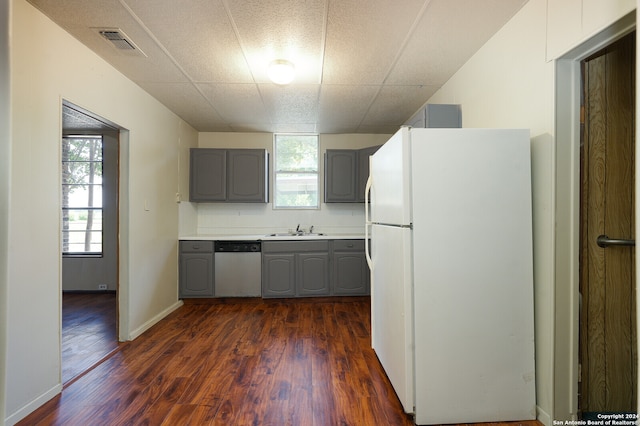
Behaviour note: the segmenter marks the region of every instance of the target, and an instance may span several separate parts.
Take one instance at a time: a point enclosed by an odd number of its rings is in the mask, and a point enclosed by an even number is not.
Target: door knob
[[[635,246],[635,239],[612,239],[605,235],[598,236],[596,241],[599,247],[605,248],[611,246]]]

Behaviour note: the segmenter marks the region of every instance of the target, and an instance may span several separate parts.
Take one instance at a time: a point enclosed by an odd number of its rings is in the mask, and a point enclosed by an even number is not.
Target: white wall
[[[556,164],[556,133],[555,64],[552,59],[588,39],[593,34],[621,18],[635,7],[635,0],[530,0],[516,16],[454,75],[428,102],[462,104],[463,127],[519,127],[531,129],[534,225],[534,256],[536,343],[536,372],[538,416],[546,425],[555,419],[568,419],[575,415],[575,394],[569,393],[574,387],[568,383],[562,383],[556,390],[557,382],[570,380],[570,373],[557,366],[557,360],[571,357],[570,348],[556,347],[555,288],[570,285],[566,282],[556,282],[560,270],[570,277],[573,265],[556,261],[556,168],[570,167],[570,164]],[[575,335],[561,335],[557,339],[574,340]],[[558,306],[559,311],[570,312],[572,306]]]
[[[266,204],[218,203],[205,203],[197,204],[197,232],[201,234],[251,234],[260,235],[273,232],[286,232],[300,224],[302,228],[307,229],[312,225],[317,232],[332,233],[353,233],[364,234],[364,205],[356,203],[320,203],[320,210],[274,210],[272,202]],[[269,133],[200,133],[198,146],[204,148],[258,148],[267,149],[270,154],[270,194],[273,194],[273,135]],[[324,197],[323,177],[324,173],[324,154],[327,149],[335,149],[360,148],[384,144],[391,135],[371,134],[323,134],[319,136],[320,170],[319,192],[322,201]],[[192,230],[192,226],[186,228]]]
[[[0,223],[0,243],[9,248],[0,259],[0,283],[5,283],[3,265],[7,264],[7,312],[0,338],[6,333],[6,362],[2,363],[2,405],[5,409],[2,419],[9,424],[14,423],[61,390],[60,347],[61,320],[60,165],[61,105],[64,98],[127,129],[121,141],[121,228],[120,304],[121,338],[127,339],[138,335],[179,304],[177,297],[177,264],[178,206],[174,196],[185,183],[179,168],[181,156],[197,143],[197,133],[171,112],[45,17],[24,0],[10,0],[11,13],[8,26],[11,32],[10,126],[0,126],[3,130],[10,127],[9,146],[0,145],[0,158],[10,158],[10,171],[5,160],[0,160],[0,199],[8,199],[8,225],[3,214]]]
[[[10,187],[9,183],[10,167],[10,132],[9,71],[9,2],[3,1],[0,5],[0,424],[3,424],[6,416],[6,401],[4,397],[8,391],[6,384],[6,362],[7,328],[1,324],[7,324],[8,290],[7,264],[8,260],[8,231],[9,195]]]

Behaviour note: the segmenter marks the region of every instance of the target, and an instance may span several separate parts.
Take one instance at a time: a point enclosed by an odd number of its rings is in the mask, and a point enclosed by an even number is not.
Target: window
[[[63,255],[102,256],[102,231],[103,227],[102,200],[103,149],[101,136],[68,136],[63,138],[62,145],[62,181]]]
[[[303,134],[275,134],[274,139],[274,168],[275,172],[274,187],[274,209],[315,209],[319,208],[318,185],[318,136]]]

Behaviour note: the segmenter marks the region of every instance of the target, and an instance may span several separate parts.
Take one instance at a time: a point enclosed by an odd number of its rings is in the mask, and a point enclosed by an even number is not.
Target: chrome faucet
[[[311,225],[308,231],[309,234],[313,233],[313,229],[314,227],[315,226]]]
[[[304,231],[301,231],[300,228],[300,224],[298,224],[296,228],[296,234],[297,234],[301,235],[300,234],[304,233]]]

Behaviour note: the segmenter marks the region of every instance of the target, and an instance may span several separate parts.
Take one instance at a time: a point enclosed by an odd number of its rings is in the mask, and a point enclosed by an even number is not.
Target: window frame
[[[273,210],[319,210],[321,205],[320,182],[320,168],[321,164],[320,153],[320,143],[319,134],[315,133],[273,133]],[[278,170],[278,137],[290,137],[292,136],[297,137],[313,137],[315,140],[315,145],[316,158],[315,171],[304,171],[295,169],[291,170]],[[278,176],[282,174],[291,174],[303,176],[315,176],[316,200],[315,205],[294,206],[278,205]]]
[[[104,167],[104,137],[100,134],[66,134],[62,136],[61,155],[61,191],[62,195],[61,206],[61,224],[62,246],[61,248],[62,256],[66,258],[100,258],[104,257],[104,209],[103,200],[100,201],[100,206],[86,206],[70,207],[65,200],[65,186],[84,185],[76,183],[65,183],[63,174],[65,169],[63,164],[71,162],[99,163],[101,171],[100,174],[101,180],[99,184],[95,183],[91,184],[94,188],[98,186],[101,188],[100,193],[102,196],[104,185],[103,179]],[[65,212],[70,212],[73,211],[100,211],[100,228],[97,230],[90,230],[94,235],[99,233],[100,237],[99,242],[100,247],[99,251],[75,251],[65,250],[65,237],[69,236],[71,230],[67,227],[65,230]],[[65,159],[64,148],[64,142],[69,139],[94,139],[100,141],[100,161],[81,161]],[[91,242],[91,245],[99,243]],[[85,228],[84,233],[88,232]]]

